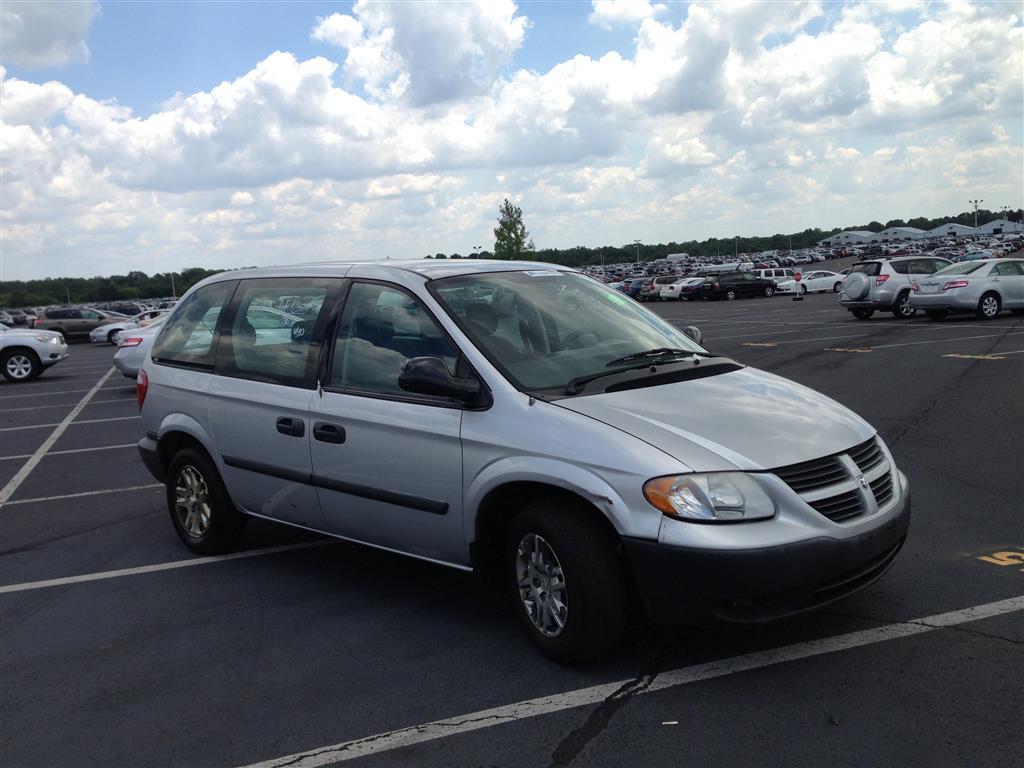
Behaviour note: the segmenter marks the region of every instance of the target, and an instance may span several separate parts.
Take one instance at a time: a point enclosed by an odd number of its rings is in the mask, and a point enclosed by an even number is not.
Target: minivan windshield
[[[578,273],[550,269],[476,274],[441,279],[430,283],[432,293],[481,351],[523,391],[564,389],[574,380],[632,368],[645,361],[649,364],[707,352],[681,331],[612,288]]]

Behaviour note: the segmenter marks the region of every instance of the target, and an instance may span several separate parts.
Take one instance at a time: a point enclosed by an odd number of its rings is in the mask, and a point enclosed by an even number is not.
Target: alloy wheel
[[[982,299],[981,306],[982,312],[986,318],[993,318],[999,313],[999,303],[995,296],[989,295]]]
[[[517,587],[523,607],[535,628],[546,637],[557,637],[563,632],[566,625],[568,611],[566,582],[562,568],[554,551],[543,537],[533,533],[528,533],[520,540],[516,554],[516,571]]]
[[[14,354],[7,359],[6,366],[6,370],[12,379],[19,380],[23,380],[31,376],[33,366],[32,361],[27,355],[21,354]]]
[[[175,487],[175,512],[182,527],[190,536],[201,538],[209,529],[211,517],[210,495],[206,482],[199,471],[191,465],[185,465],[179,471]]]

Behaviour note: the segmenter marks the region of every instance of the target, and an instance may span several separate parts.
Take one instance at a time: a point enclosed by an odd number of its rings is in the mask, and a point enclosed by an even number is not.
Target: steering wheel
[[[562,340],[562,349],[577,349],[592,346],[601,340],[596,334],[590,331],[583,330],[579,330],[570,333]]]

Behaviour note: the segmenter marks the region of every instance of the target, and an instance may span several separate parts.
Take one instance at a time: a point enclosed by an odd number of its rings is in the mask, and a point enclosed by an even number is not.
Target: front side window
[[[450,373],[455,374],[459,353],[428,311],[416,298],[396,287],[373,283],[356,282],[350,287],[341,316],[332,355],[329,385],[337,388],[390,396],[409,396],[399,385],[398,379],[405,361],[417,357],[438,357],[444,362]]]
[[[88,320],[96,320],[100,318],[99,313],[94,311],[85,309],[80,311],[80,318]]]
[[[254,279],[242,281],[235,293],[233,314],[223,330],[217,364],[218,373],[269,382],[300,386],[311,385],[320,345],[313,343],[319,324],[326,313],[327,298],[333,289],[334,281],[310,279]]]
[[[155,342],[152,358],[156,361],[212,369],[214,361],[214,337],[220,312],[236,285],[235,281],[222,281],[200,288],[178,304]]]
[[[635,366],[635,360],[621,360],[625,356],[664,348],[704,354],[704,350],[675,327],[613,289],[577,273],[552,270],[482,273],[432,281],[431,291],[472,340],[522,390],[564,389],[572,379]]]

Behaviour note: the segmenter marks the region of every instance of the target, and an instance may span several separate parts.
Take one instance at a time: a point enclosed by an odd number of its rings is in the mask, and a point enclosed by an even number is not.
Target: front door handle
[[[313,436],[316,440],[327,443],[340,444],[344,443],[346,439],[346,434],[345,430],[342,426],[334,424],[322,422],[315,422],[313,428]]]
[[[303,437],[305,429],[303,420],[285,417],[277,418],[276,428],[279,433],[289,436],[298,437]]]

